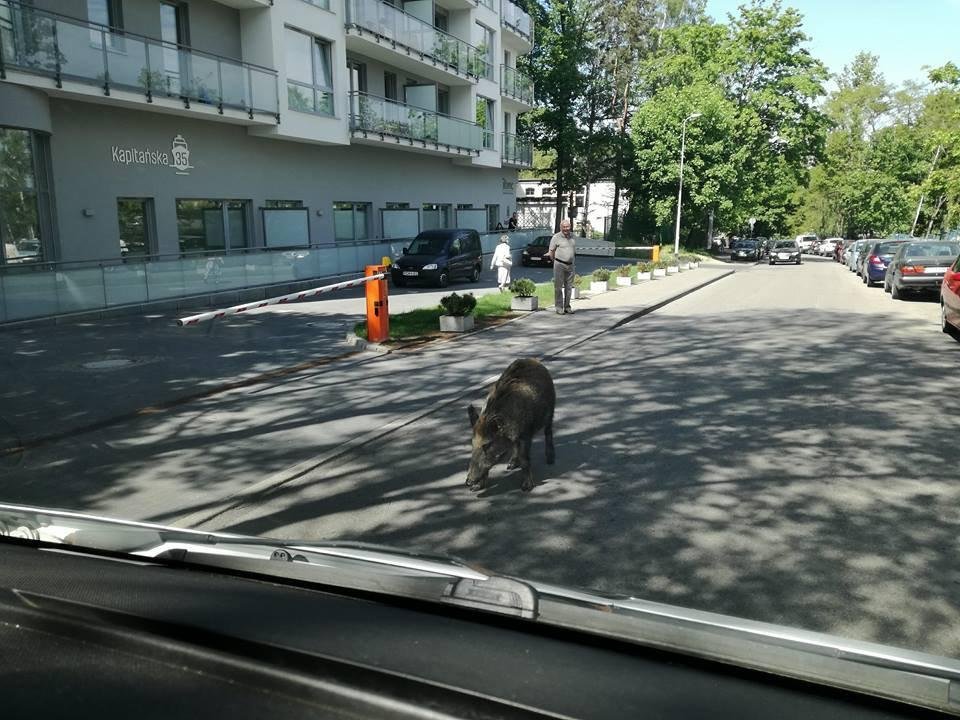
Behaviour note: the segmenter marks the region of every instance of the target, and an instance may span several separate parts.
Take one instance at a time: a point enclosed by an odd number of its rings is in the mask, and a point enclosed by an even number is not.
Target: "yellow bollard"
[[[659,244],[653,246],[651,252],[651,262],[658,262],[660,258],[660,250],[661,246]]]

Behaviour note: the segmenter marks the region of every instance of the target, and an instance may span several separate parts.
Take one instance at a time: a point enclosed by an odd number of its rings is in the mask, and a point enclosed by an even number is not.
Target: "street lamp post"
[[[675,239],[674,254],[679,255],[680,224],[683,180],[683,175],[685,148],[685,128],[688,121],[693,120],[701,116],[701,113],[697,112],[686,117],[682,122],[682,134],[680,158],[680,166],[679,181],[678,198],[675,229]]]

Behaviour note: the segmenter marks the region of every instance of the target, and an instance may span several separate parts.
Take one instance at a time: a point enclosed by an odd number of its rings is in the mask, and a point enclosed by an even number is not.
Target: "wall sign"
[[[194,167],[190,163],[190,152],[187,141],[179,133],[173,140],[169,151],[151,148],[121,147],[115,145],[111,147],[111,154],[113,163],[127,165],[141,165],[173,168],[176,175],[190,175],[189,171]]]

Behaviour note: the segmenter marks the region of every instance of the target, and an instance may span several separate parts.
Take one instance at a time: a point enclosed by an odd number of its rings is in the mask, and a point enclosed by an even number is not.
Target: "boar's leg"
[[[518,442],[517,453],[517,457],[523,478],[521,488],[522,492],[530,492],[534,486],[534,482],[530,459],[531,439],[520,439]]]
[[[552,465],[555,461],[555,451],[553,439],[553,435],[552,420],[546,426],[544,432],[545,445],[546,463]]]

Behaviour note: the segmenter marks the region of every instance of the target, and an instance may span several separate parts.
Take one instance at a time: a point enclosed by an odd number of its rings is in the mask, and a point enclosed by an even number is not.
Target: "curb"
[[[434,413],[481,391],[495,382],[500,377],[498,373],[462,390],[451,397],[392,421],[381,427],[358,436],[326,452],[271,475],[246,489],[241,495],[227,501],[226,506],[216,510],[199,511],[181,517],[169,523],[173,526],[191,528],[210,521],[228,512],[243,508],[251,500],[264,491],[273,491],[342,456],[353,450],[390,435]],[[535,356],[541,359],[551,359],[600,335],[617,329],[735,273],[733,269],[704,282],[637,311],[619,320],[610,326],[580,337],[560,347]],[[509,322],[533,315],[527,314]]]

